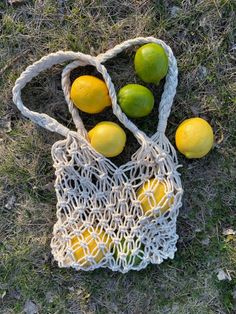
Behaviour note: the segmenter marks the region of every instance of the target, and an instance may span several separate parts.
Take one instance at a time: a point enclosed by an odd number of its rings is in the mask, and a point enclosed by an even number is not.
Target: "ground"
[[[64,0],[10,1],[4,0],[0,2],[0,133],[0,200],[1,204],[0,235],[0,312],[4,314],[15,313],[178,313],[234,313],[236,297],[235,279],[236,269],[235,237],[229,229],[235,229],[236,135],[236,114],[234,70],[235,52],[234,34],[236,2],[230,0],[180,1],[165,1],[133,0],[129,1],[107,0],[82,1]],[[178,250],[173,261],[169,260],[158,266],[152,265],[139,272],[130,272],[124,275],[104,269],[91,272],[79,272],[69,269],[59,269],[50,252],[50,243],[52,228],[56,219],[55,212],[56,201],[53,186],[54,175],[50,153],[50,146],[61,137],[36,126],[21,115],[12,102],[11,91],[16,79],[26,67],[46,54],[60,50],[80,51],[94,55],[103,52],[126,39],[151,35],[164,40],[172,47],[177,59],[179,71],[179,83],[172,112],[169,119],[167,134],[173,144],[175,131],[179,123],[188,117],[199,116],[204,118],[214,127],[215,139],[214,149],[206,157],[199,160],[187,160],[178,153],[179,162],[183,165],[181,170],[184,195],[177,226],[179,237]],[[22,96],[26,104],[32,109],[50,114],[69,127],[74,128],[62,95],[60,84],[61,66],[55,66],[35,79],[24,88]],[[135,47],[106,64],[117,89],[126,83],[137,80],[133,72],[132,63]],[[154,132],[157,122],[158,103],[162,91],[161,87],[154,91],[156,98],[156,108],[152,116],[136,123],[148,134]],[[83,115],[87,130],[100,120],[112,118],[109,110],[95,117]],[[129,147],[115,162],[124,163],[137,148],[134,138],[129,134]],[[219,280],[217,276],[221,269],[226,275],[226,280]],[[92,73],[93,69],[86,68],[87,73]]]

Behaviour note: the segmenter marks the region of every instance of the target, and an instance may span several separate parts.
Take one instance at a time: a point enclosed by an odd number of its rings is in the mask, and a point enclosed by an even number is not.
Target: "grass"
[[[235,84],[233,67],[235,46],[234,40],[235,2],[230,0],[182,1],[120,1],[115,0],[73,1],[27,1],[17,6],[7,5],[7,1],[0,2],[0,67],[3,71],[0,80],[0,109],[1,121],[11,121],[11,132],[0,128],[0,201],[1,205],[0,234],[0,313],[22,313],[28,299],[33,302],[40,313],[206,313],[232,313],[236,311],[235,302],[236,265],[235,238],[223,235],[223,230],[235,227],[235,186],[236,172],[235,165],[236,123]],[[61,137],[41,129],[22,117],[12,102],[11,91],[15,81],[25,67],[50,52],[61,50],[78,50],[95,55],[126,39],[141,36],[153,35],[166,41],[173,49],[178,61],[179,73],[179,83],[174,105],[168,124],[167,134],[173,144],[175,130],[179,123],[187,117],[200,116],[208,120],[214,128],[215,146],[212,152],[201,160],[187,160],[179,154],[183,184],[185,191],[183,204],[178,221],[178,251],[174,260],[167,261],[159,266],[151,265],[141,272],[131,272],[125,275],[104,270],[97,270],[91,273],[77,272],[70,269],[59,269],[52,258],[49,245],[55,217],[55,195],[52,187],[54,176],[49,147]],[[56,66],[51,70],[44,73],[27,85],[23,92],[23,100],[32,109],[50,114],[73,129],[60,86],[60,74],[63,66]],[[117,89],[124,84],[137,81],[132,71],[132,59],[134,50],[129,50],[106,64]],[[157,108],[151,118],[137,121],[139,127],[149,134],[153,133],[157,124]],[[115,162],[124,164],[137,147],[137,143],[129,133],[129,146]],[[86,127],[90,128],[99,121],[110,118],[111,112],[107,111],[95,117],[83,115]],[[218,281],[217,274],[220,268],[229,273],[232,280]],[[156,99],[160,99],[161,87],[155,93]],[[79,69],[73,76],[83,72]],[[86,68],[89,74],[94,70]]]

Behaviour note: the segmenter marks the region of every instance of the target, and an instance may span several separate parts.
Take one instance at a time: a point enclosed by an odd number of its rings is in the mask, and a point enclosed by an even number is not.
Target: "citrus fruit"
[[[88,134],[92,147],[97,151],[106,157],[114,157],[118,155],[123,151],[126,141],[126,135],[123,129],[117,124],[113,122],[108,121],[104,121],[99,123],[93,128],[93,129],[88,132]]]
[[[176,145],[178,150],[188,158],[200,158],[205,156],[211,149],[213,145],[214,137],[212,128],[209,123],[205,120],[201,118],[195,117],[197,118],[192,118],[184,120],[178,127],[175,136]]]
[[[88,261],[85,257],[89,256],[93,257],[94,261],[98,264],[101,260],[109,250],[110,244],[112,243],[112,239],[100,228],[97,228],[93,233],[95,234],[96,238],[95,240],[94,238],[89,230],[90,229],[85,229],[80,237],[75,236],[71,238],[70,243],[71,241],[70,245],[73,250],[74,256],[76,260],[77,263],[84,267],[88,267],[92,265],[92,262]],[[104,244],[104,249],[99,248],[99,242],[103,242]],[[85,249],[82,244],[86,244],[87,246]]]
[[[154,97],[151,91],[147,88],[141,85],[137,84],[128,84],[120,89],[118,93],[118,101],[121,108],[125,114],[129,117],[134,118],[138,118],[143,117],[147,115],[152,111],[154,104]]]
[[[138,266],[142,261],[142,257],[144,254],[144,246],[142,243],[139,250],[143,251],[140,257],[140,251],[138,256],[137,254],[131,261],[132,255],[131,249],[130,251],[128,248],[128,244],[126,243],[125,245],[125,239],[123,238],[120,243],[122,247],[121,252],[127,254],[126,259],[127,263],[130,263],[132,260],[133,264],[131,265],[136,266]],[[116,247],[114,254],[114,257],[116,261],[118,258],[118,250]]]
[[[81,111],[92,114],[94,113],[98,113],[104,110],[104,108],[111,105],[111,100],[109,94],[108,89],[104,81],[96,77],[88,75],[84,75],[77,78],[73,83],[71,87],[71,91],[70,95],[71,99],[76,107],[80,109]]]
[[[135,55],[134,62],[135,70],[137,74],[144,82],[148,83],[152,83],[159,84],[160,80],[166,76],[168,69],[168,58],[166,53],[164,49],[161,45],[154,43],[149,43],[142,46],[137,50]]]
[[[174,198],[172,197],[168,200],[167,201],[167,196],[165,191],[166,189],[166,185],[165,183],[158,180],[159,179],[152,178],[144,183],[139,189],[137,193],[138,200],[140,201],[142,208],[144,212],[145,213],[154,208],[158,206],[161,206],[160,210],[162,214],[166,212],[170,207],[170,205],[174,203]]]

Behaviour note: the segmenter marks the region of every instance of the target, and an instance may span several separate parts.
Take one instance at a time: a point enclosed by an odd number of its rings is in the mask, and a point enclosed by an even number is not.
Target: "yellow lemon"
[[[166,212],[170,207],[170,205],[174,203],[174,199],[172,196],[168,201],[167,196],[165,191],[166,189],[166,183],[162,182],[157,179],[153,178],[145,182],[139,189],[137,193],[138,200],[140,201],[142,208],[144,212],[145,213],[154,208],[158,206],[161,206],[160,210],[162,214]]]
[[[109,250],[110,245],[112,242],[112,240],[109,235],[108,235],[100,228],[98,228],[94,233],[96,237],[96,239],[95,240],[91,233],[88,229],[85,229],[80,237],[74,236],[71,240],[71,246],[73,250],[76,261],[84,267],[88,267],[92,265],[93,264],[86,259],[87,255],[92,256],[96,263],[99,263],[101,260]],[[103,241],[104,245],[104,249],[101,248],[100,249],[98,243]],[[83,247],[84,244],[86,244],[86,248]]]
[[[117,124],[113,122],[105,121],[98,123],[93,129],[88,132],[88,134],[92,147],[97,151],[106,157],[114,157],[118,155],[123,151],[126,141],[126,135],[123,129]]]
[[[193,118],[187,119],[181,123],[177,129],[175,136],[176,145],[178,150],[188,158],[200,158],[205,156],[211,149],[213,145],[214,137],[212,128],[208,122],[201,118],[195,117],[197,118]]]
[[[92,114],[94,113],[98,113],[104,110],[104,108],[111,105],[111,100],[109,94],[108,89],[104,81],[93,76],[88,75],[84,75],[77,78],[73,83],[71,87],[71,91],[70,95],[71,99],[77,108],[84,112]]]

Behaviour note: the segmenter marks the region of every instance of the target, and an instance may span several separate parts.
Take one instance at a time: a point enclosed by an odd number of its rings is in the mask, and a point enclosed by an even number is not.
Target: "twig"
[[[29,49],[28,49],[24,51],[19,55],[6,63],[6,64],[0,71],[0,76],[3,75],[4,72],[8,69],[15,63],[24,55],[28,53],[31,50]]]

